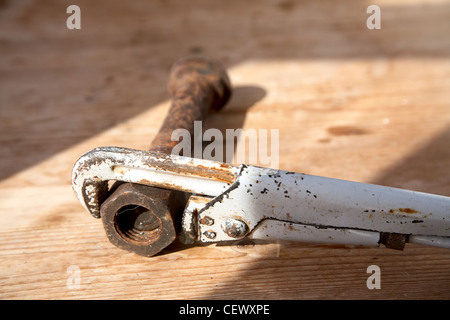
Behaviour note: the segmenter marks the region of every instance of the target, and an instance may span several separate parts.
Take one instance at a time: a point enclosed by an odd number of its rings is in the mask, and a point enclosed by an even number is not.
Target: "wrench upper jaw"
[[[116,181],[133,183],[174,190],[211,196],[218,196],[233,183],[239,171],[239,167],[212,161],[172,155],[149,151],[144,151],[114,147],[95,148],[88,152],[77,161],[72,172],[72,187],[77,197],[81,203],[94,217],[99,218],[100,205],[107,195],[109,181]]]

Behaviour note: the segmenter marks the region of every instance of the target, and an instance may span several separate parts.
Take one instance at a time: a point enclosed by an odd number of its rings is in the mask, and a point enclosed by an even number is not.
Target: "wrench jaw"
[[[100,219],[100,207],[103,202],[108,196],[108,181],[113,179],[109,176],[105,176],[106,169],[109,167],[108,161],[106,154],[115,154],[117,150],[113,147],[107,147],[103,148],[97,148],[85,153],[76,162],[72,170],[72,188],[77,198],[85,209],[95,218]]]
[[[178,234],[182,243],[191,244],[198,240],[196,223],[197,211],[192,205],[186,206],[188,196],[195,191],[198,200],[197,207],[201,207],[231,185],[237,176],[238,168],[230,165],[199,159],[169,155],[152,151],[144,151],[113,147],[103,147],[89,151],[76,162],[72,174],[72,187],[81,204],[95,218],[101,218],[108,238],[117,247],[145,256],[151,256],[158,253],[172,242]],[[148,230],[140,228],[139,224],[144,224],[145,220],[153,220],[155,227]],[[185,208],[192,208],[190,214],[181,214]],[[153,217],[148,217],[145,211],[154,212]],[[115,181],[112,187],[108,190],[109,181]],[[190,200],[197,199],[194,195]]]
[[[100,212],[100,206],[108,196],[108,182],[100,180],[95,178],[90,178],[92,179],[87,179],[83,182],[82,187],[82,193],[83,201],[87,209],[91,214],[95,218],[99,219],[101,215]]]

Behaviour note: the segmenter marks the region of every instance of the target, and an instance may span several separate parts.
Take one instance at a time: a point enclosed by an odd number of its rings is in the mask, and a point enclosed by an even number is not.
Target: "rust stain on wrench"
[[[175,240],[179,227],[177,222],[186,202],[185,193],[128,183],[118,185],[100,207],[100,213],[106,234],[111,243],[122,249],[136,253],[143,256],[153,256],[169,245]],[[203,120],[209,110],[218,110],[226,104],[231,94],[231,86],[228,75],[220,62],[214,59],[201,56],[192,56],[178,60],[172,67],[168,84],[168,88],[173,99],[167,115],[158,133],[151,144],[150,150],[170,154],[178,141],[171,141],[172,132],[177,129],[187,129],[193,135],[195,121]]]

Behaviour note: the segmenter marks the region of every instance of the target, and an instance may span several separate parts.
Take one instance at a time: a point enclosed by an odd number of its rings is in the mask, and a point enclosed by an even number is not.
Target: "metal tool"
[[[181,228],[185,243],[237,240],[246,237],[254,239],[287,240],[321,243],[333,243],[368,246],[377,246],[382,243],[391,248],[402,249],[407,242],[450,248],[450,197],[441,196],[400,189],[309,175],[305,174],[246,165],[235,166],[214,161],[113,147],[106,147],[92,150],[80,158],[74,168],[73,184],[76,195],[86,209],[92,213],[95,200],[100,189],[86,187],[86,183],[95,179],[104,183],[112,179],[184,192],[191,195],[184,210]]]
[[[176,191],[146,186],[141,183],[122,183],[126,180],[119,179],[112,185],[102,178],[102,174],[99,172],[81,182],[82,192],[80,196],[85,200],[89,210],[96,219],[101,217],[107,237],[112,243],[120,248],[137,253],[144,256],[152,256],[169,245],[174,241],[179,230],[181,215],[187,200],[185,193]],[[228,100],[231,94],[231,85],[225,69],[219,61],[208,57],[198,56],[191,56],[178,60],[172,67],[168,84],[169,91],[172,96],[171,106],[161,128],[151,144],[150,151],[170,154],[173,148],[178,142],[171,139],[172,133],[177,129],[185,129],[193,135],[195,121],[203,120],[209,110],[219,110]],[[81,176],[84,169],[77,167],[74,171],[74,177]]]
[[[144,151],[113,147],[97,148],[83,155],[75,164],[72,177],[75,194],[87,211],[97,218],[101,216],[109,239],[118,246],[145,256],[154,255],[172,242],[177,235],[183,243],[228,241],[245,238],[273,240],[285,240],[320,243],[331,243],[367,246],[378,246],[382,244],[389,248],[403,249],[406,243],[410,242],[439,247],[450,248],[450,198],[408,190],[334,179],[287,171],[244,165],[237,166],[213,161],[169,154],[171,147],[167,146],[160,152],[156,150]],[[116,188],[107,188],[110,181],[126,182]],[[181,221],[174,218],[179,211],[183,211]],[[180,201],[182,195],[189,196],[188,200]],[[225,92],[221,89],[212,92]]]

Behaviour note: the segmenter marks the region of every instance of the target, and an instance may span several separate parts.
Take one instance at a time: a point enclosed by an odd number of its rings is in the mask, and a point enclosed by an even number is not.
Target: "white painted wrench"
[[[191,194],[183,215],[181,235],[184,243],[226,241],[247,237],[252,239],[285,240],[320,243],[377,246],[382,243],[391,248],[402,249],[407,241],[438,247],[450,248],[450,198],[442,196],[395,188],[334,179],[287,171],[270,169],[247,165],[236,166],[213,161],[152,152],[112,147],[96,148],[78,159],[73,170],[73,188],[82,205],[98,219],[100,205],[107,191],[108,181],[115,180],[186,192]]]

